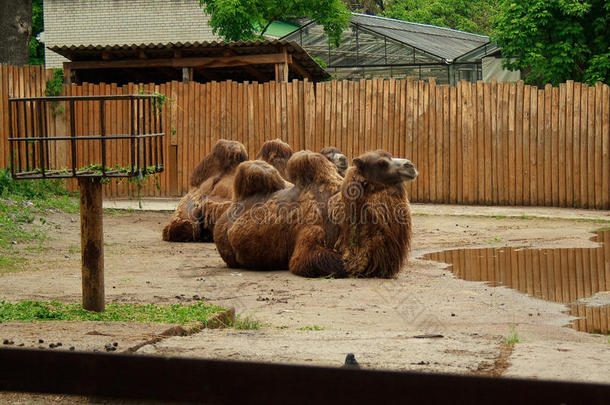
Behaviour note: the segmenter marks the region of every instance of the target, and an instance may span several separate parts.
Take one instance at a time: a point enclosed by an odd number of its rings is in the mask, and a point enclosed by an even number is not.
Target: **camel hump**
[[[238,167],[234,182],[234,196],[235,200],[242,200],[249,196],[256,194],[269,194],[284,188],[286,184],[276,168],[264,161],[260,160],[253,160],[241,163]]]
[[[248,160],[248,156],[244,145],[237,141],[233,141],[224,139],[220,139],[213,147],[210,153],[199,162],[191,175],[190,184],[193,187],[197,187],[206,180],[212,176],[218,176],[229,172],[235,167],[242,162]]]
[[[287,170],[289,181],[298,186],[303,187],[312,183],[331,181],[333,179],[340,182],[341,180],[337,173],[334,165],[322,154],[306,150],[294,153],[288,162]]]
[[[269,163],[274,159],[279,158],[288,159],[292,156],[293,152],[289,144],[286,143],[279,139],[272,139],[274,140],[269,140],[263,143],[259,152],[256,157],[256,159],[265,161]]]

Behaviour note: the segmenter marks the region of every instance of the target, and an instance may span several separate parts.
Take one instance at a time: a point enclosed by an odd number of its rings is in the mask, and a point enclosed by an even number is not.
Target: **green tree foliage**
[[[355,12],[368,14],[375,15],[380,15],[384,12],[386,3],[389,2],[386,0],[343,0],[343,2],[350,11]]]
[[[28,44],[29,52],[28,64],[33,65],[39,65],[44,63],[44,44],[35,39],[37,35],[44,30],[43,17],[43,0],[32,0],[32,36]]]
[[[270,23],[274,21],[288,20],[301,17],[307,17],[324,26],[325,31],[334,44],[338,44],[340,40],[342,31],[346,28],[349,21],[349,14],[341,0],[200,0],[200,3],[210,15],[210,24],[215,32],[229,41],[248,40],[257,39]]]
[[[506,67],[523,70],[527,83],[542,85],[548,83],[556,84],[568,80],[583,81],[592,84],[597,81],[610,82],[610,0],[501,0],[501,11],[497,17],[495,39],[502,48]]]
[[[495,12],[495,4],[490,0],[388,0],[385,5],[384,16],[413,22],[436,25],[476,33],[481,33],[486,34],[490,33],[492,25],[492,17]]]

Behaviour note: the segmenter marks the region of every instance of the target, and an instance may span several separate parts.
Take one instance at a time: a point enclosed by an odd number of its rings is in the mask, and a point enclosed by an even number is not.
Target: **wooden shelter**
[[[191,81],[202,82],[231,80],[240,82],[249,81],[265,82],[274,80],[283,82],[294,79],[307,79],[311,81],[318,81],[328,78],[329,74],[299,45],[295,41],[275,40],[259,41],[170,43],[166,44],[63,46],[57,46],[49,49],[71,60],[64,63],[64,74],[67,83],[97,83],[101,82],[123,84],[130,82],[163,83],[175,80],[186,82]]]

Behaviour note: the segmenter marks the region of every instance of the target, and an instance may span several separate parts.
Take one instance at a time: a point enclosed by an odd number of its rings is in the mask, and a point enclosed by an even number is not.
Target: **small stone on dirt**
[[[74,351],[75,349],[74,345],[73,347],[72,345],[69,349],[70,351]]]
[[[39,343],[44,343],[44,340],[43,339],[39,339],[38,342]]]

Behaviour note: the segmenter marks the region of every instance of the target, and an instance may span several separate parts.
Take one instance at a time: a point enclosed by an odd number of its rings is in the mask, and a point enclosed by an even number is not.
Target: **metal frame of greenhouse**
[[[500,50],[487,36],[446,28],[357,13],[352,13],[349,27],[343,33],[339,47],[331,46],[322,26],[312,21],[307,21],[300,28],[280,39],[297,42],[316,60],[326,65],[325,69],[336,79],[356,80],[380,77],[427,79],[432,76],[438,84],[454,84],[462,80],[473,82],[482,79],[482,57],[498,55]]]

